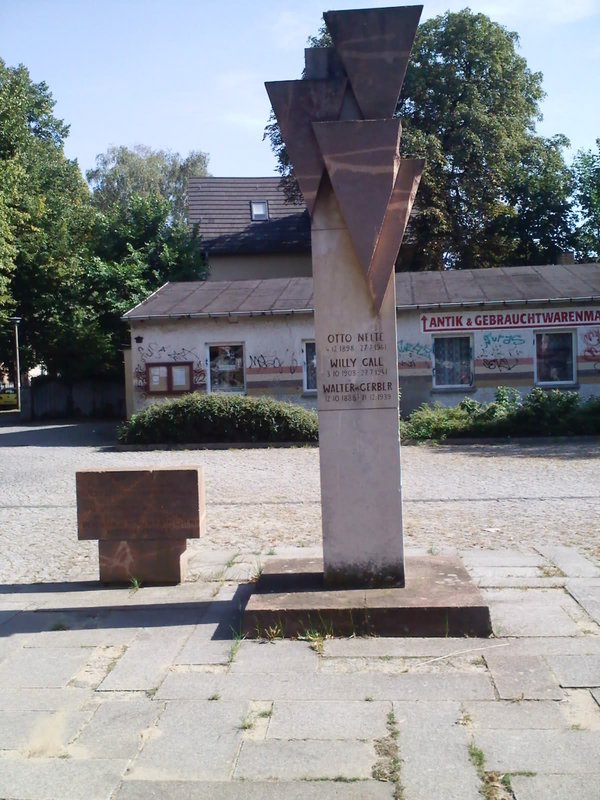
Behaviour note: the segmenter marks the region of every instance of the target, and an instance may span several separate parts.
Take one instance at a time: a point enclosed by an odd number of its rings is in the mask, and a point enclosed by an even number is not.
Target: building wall
[[[212,281],[245,280],[257,280],[277,278],[310,277],[312,273],[312,263],[310,254],[291,254],[285,255],[276,254],[272,255],[209,255],[210,272],[208,279]]]
[[[600,306],[554,306],[550,307],[515,306],[467,311],[402,311],[398,313],[398,360],[402,414],[406,415],[423,402],[438,402],[453,406],[467,396],[482,402],[492,401],[497,386],[513,386],[525,394],[537,384],[550,388],[577,390],[585,397],[600,394]],[[263,394],[316,406],[316,393],[306,391],[307,356],[305,343],[314,341],[313,315],[296,315],[180,320],[159,323],[139,322],[132,324],[133,405],[135,410],[172,394],[151,392],[148,367],[158,364],[188,364],[194,391],[211,391],[210,356],[218,352],[220,344],[243,356],[243,385],[236,388],[251,395]],[[573,380],[543,380],[542,369],[554,370],[554,363],[543,349],[549,341],[553,347],[572,341]],[[445,385],[449,381],[461,381],[460,385]],[[543,345],[538,357],[535,348]]]
[[[176,320],[158,323],[140,322],[132,324],[132,340],[133,404],[136,411],[148,404],[174,395],[170,393],[158,394],[153,392],[148,370],[154,365],[190,364],[194,391],[211,391],[210,357],[220,345],[236,347],[242,346],[245,393],[252,395],[266,395],[312,406],[316,404],[315,392],[305,392],[304,377],[306,356],[304,342],[314,338],[312,315],[272,316],[219,318],[195,320]]]

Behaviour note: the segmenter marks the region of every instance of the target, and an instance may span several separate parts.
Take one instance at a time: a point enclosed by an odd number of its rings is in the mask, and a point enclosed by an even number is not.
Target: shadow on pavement
[[[600,459],[600,437],[573,437],[552,439],[546,438],[534,440],[528,439],[504,441],[448,441],[435,445],[423,445],[430,447],[430,452],[435,455],[443,455],[453,451],[458,454],[492,458],[505,457],[548,458],[570,460],[576,459],[580,460],[584,459],[591,460]]]
[[[252,591],[252,585],[240,584],[231,599],[194,601],[134,604],[123,604],[81,607],[46,607],[34,610],[3,611],[9,616],[0,627],[0,639],[17,634],[32,634],[46,632],[62,633],[72,631],[125,628],[151,628],[203,624],[216,626],[211,639],[216,640],[230,640],[241,627],[241,615]],[[19,594],[23,591],[16,585]],[[85,584],[75,584],[84,588]],[[11,588],[5,585],[1,589]]]
[[[117,440],[116,436],[117,422],[96,421],[96,422],[74,423],[70,422],[47,424],[33,424],[10,427],[0,424],[0,447],[21,447],[25,446],[44,447],[97,447],[116,444]]]

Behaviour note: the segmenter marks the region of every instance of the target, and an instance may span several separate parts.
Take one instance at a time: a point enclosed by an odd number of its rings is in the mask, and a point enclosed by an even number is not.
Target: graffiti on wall
[[[207,377],[205,365],[203,359],[194,348],[161,346],[153,341],[145,345],[139,344],[137,348],[138,362],[134,370],[134,389],[145,400],[148,390],[147,362],[165,362],[193,362],[192,375],[193,386],[195,390],[205,390]]]
[[[289,364],[285,363],[284,359],[280,358],[275,352],[268,354],[259,353],[257,354],[252,354],[248,356],[248,367],[255,369],[277,369],[280,375],[288,371],[292,376],[300,369],[300,365],[294,354],[289,358]],[[287,349],[285,358],[288,358],[289,351]]]
[[[525,344],[524,336],[517,334],[511,334],[495,333],[488,332],[483,335],[483,340],[481,350],[478,358],[484,368],[491,371],[506,372],[510,372],[517,366],[522,355],[522,351],[520,347]]]
[[[398,368],[414,368],[418,360],[431,362],[433,353],[431,347],[423,343],[406,341],[402,339],[397,341],[398,363]]]
[[[594,368],[600,371],[600,328],[595,328],[586,332],[583,337],[583,342],[584,348],[582,354],[582,358],[593,363]]]

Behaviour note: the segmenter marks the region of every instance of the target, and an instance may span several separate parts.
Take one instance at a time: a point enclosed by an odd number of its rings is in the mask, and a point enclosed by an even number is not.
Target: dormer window
[[[250,202],[251,210],[251,217],[252,221],[267,221],[269,218],[268,201],[262,200],[255,200]]]

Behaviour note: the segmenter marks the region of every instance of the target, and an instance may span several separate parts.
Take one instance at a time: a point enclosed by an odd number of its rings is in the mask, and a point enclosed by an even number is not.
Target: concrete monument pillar
[[[424,165],[423,160],[399,158],[401,122],[393,118],[422,6],[330,12],[323,15],[335,47],[306,50],[306,79],[265,84],[303,196],[311,216],[323,530],[324,574],[326,586],[357,587],[404,586],[396,321],[394,267]]]

